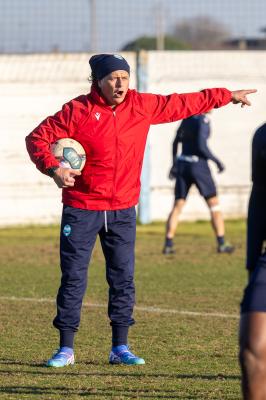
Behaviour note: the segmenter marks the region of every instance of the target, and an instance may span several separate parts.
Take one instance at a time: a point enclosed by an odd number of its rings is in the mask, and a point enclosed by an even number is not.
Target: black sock
[[[165,242],[165,246],[170,247],[174,246],[173,245],[173,239],[171,238],[167,238],[166,236]]]
[[[128,326],[120,326],[114,325],[116,326],[112,326],[112,346],[127,345],[128,332],[129,328]]]
[[[225,241],[224,236],[217,236],[217,241],[218,245],[224,245]]]
[[[74,337],[75,333],[76,332],[72,331],[61,330],[60,333],[60,347],[68,347],[73,349],[74,345]]]

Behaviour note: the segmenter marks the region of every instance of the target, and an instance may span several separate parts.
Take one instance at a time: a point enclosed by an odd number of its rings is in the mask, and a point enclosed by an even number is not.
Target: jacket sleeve
[[[27,150],[31,159],[38,169],[43,173],[45,173],[47,169],[54,166],[58,166],[58,162],[52,154],[50,150],[50,145],[60,138],[71,137],[75,130],[76,126],[76,121],[73,102],[71,101],[63,106],[62,109],[53,116],[50,116],[40,123],[26,138],[26,144]]]
[[[215,88],[213,89],[206,89],[199,92],[180,94],[175,93],[167,96],[142,93],[143,106],[147,113],[151,119],[151,124],[158,124],[176,121],[178,120],[187,118],[193,115],[204,113],[209,111],[214,108],[218,108],[228,104],[231,101],[232,95],[230,90],[223,88]]]

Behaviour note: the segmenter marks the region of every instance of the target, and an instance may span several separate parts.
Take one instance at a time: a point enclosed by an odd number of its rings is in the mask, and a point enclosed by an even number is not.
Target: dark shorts
[[[206,160],[201,159],[196,162],[178,161],[178,170],[176,179],[175,190],[175,199],[186,199],[191,186],[195,184],[199,191],[202,196],[206,199],[213,197],[217,195],[216,187],[213,179],[211,173],[210,169]]]
[[[266,251],[259,259],[256,267],[247,286],[244,291],[244,295],[241,304],[241,313],[254,312],[266,312]]]

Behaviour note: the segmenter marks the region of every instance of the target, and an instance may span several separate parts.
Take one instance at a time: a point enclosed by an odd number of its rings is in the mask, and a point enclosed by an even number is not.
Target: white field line
[[[138,311],[143,311],[149,313],[173,314],[181,315],[194,316],[210,317],[223,318],[237,319],[240,317],[235,314],[216,313],[210,312],[198,312],[173,309],[168,309],[157,307],[135,306],[134,309]],[[11,301],[17,301],[17,302],[21,301],[25,302],[42,303],[46,303],[55,304],[55,300],[48,298],[31,298],[21,297],[9,296],[11,297],[5,296],[0,296],[0,300]],[[93,303],[83,303],[83,306],[87,307],[98,308],[107,308],[107,304]]]

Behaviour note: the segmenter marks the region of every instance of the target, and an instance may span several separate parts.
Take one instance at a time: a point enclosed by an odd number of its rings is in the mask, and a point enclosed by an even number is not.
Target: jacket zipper
[[[115,133],[116,137],[115,144],[115,161],[114,159],[115,165],[114,174],[113,183],[113,187],[112,202],[113,202],[115,195],[115,184],[117,172],[117,152],[118,142],[117,133],[116,116],[116,111],[112,111],[113,113],[114,121]]]

